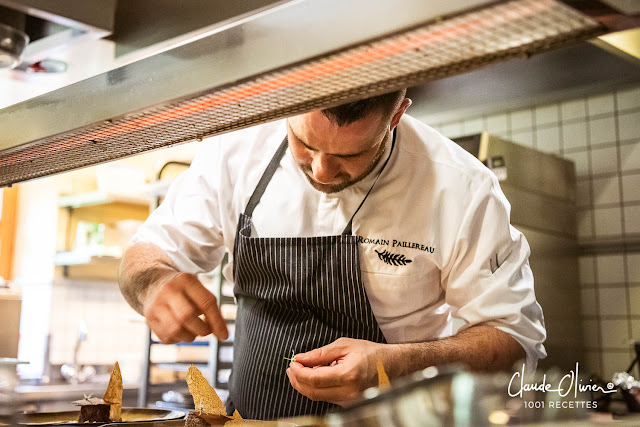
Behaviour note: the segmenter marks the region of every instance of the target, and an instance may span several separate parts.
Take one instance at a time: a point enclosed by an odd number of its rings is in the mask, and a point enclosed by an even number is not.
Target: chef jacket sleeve
[[[224,170],[220,166],[220,141],[214,140],[209,142],[195,158],[190,168],[179,176],[171,185],[163,202],[149,217],[133,237],[131,244],[141,242],[152,243],[165,251],[178,270],[194,274],[211,271],[220,263],[225,251],[221,222],[219,197],[221,176]]]
[[[456,242],[450,258],[442,272],[442,283],[446,293],[446,301],[457,310],[457,316],[465,322],[463,329],[479,324],[489,325],[508,333],[520,343],[526,352],[527,371],[535,370],[538,360],[547,356],[543,345],[546,335],[542,310],[535,297],[533,276],[529,263],[530,248],[523,234],[510,225],[510,205],[503,193],[495,176],[490,173],[478,187],[473,189],[471,199],[463,213]]]

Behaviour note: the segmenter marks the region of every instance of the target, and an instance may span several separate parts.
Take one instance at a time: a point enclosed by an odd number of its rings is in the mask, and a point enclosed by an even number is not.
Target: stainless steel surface
[[[83,342],[86,341],[88,332],[86,324],[83,319],[79,325],[77,338],[75,343],[72,363],[63,364],[60,369],[61,376],[68,382],[72,384],[82,383],[90,380],[97,372],[94,366],[88,365],[80,365],[79,363],[78,354]]]
[[[140,407],[147,407],[148,403],[149,387],[150,383],[151,345],[152,340],[151,331],[148,327],[146,327],[144,351],[142,359],[141,374],[140,383],[137,401],[137,405]]]
[[[29,40],[27,34],[22,31],[7,25],[0,23],[0,68],[15,68],[21,61],[23,51]]]
[[[577,230],[576,207],[574,202],[552,198],[539,193],[528,191],[507,185],[501,185],[504,193],[512,206],[511,217],[512,224],[529,227],[532,229],[554,234],[566,238],[576,240]]]
[[[141,50],[160,51],[165,43],[171,43],[184,36],[186,40],[191,32],[200,30],[205,27],[211,28],[215,25],[222,27],[256,13],[260,9],[272,7],[279,3],[285,3],[287,0],[252,0],[216,2],[215,7],[211,7],[211,0],[190,0],[186,2],[177,2],[173,0],[136,0],[136,1],[120,1],[116,10],[114,33],[107,39],[114,41],[116,57],[133,53]]]
[[[501,188],[512,205],[511,214],[511,223],[559,235],[575,240],[577,235],[576,210],[576,187],[575,166],[571,161],[517,144],[495,136],[484,133],[455,138],[455,141],[469,151],[494,170],[499,177]]]
[[[117,0],[93,0],[89,2],[81,0],[67,0],[63,1],[53,0],[0,0],[0,5],[13,9],[66,26],[76,26],[80,28],[109,31],[113,29],[114,23],[114,6]]]
[[[624,12],[629,14],[636,13],[640,13],[640,3],[636,0],[604,0],[605,3]]]
[[[494,138],[488,149],[488,158],[498,155],[504,156],[510,160],[507,164],[507,179],[502,182],[507,185],[538,194],[571,203],[575,203],[576,197],[575,165],[572,161],[532,149],[498,138]]]
[[[565,47],[530,57],[520,57],[512,60],[491,65],[475,71],[425,83],[409,90],[408,95],[414,102],[409,112],[414,116],[423,118],[432,124],[477,118],[508,110],[515,110],[564,101],[568,99],[590,96],[597,93],[638,85],[640,81],[640,60],[631,60],[618,49],[612,50],[609,43],[601,43],[597,46],[590,42],[583,42],[576,45]]]
[[[291,2],[211,35],[204,29],[199,39],[166,52],[0,111],[0,127],[7,130],[0,137],[0,186],[111,160],[244,127],[321,107],[325,107],[466,71],[507,58],[543,51],[569,42],[594,36],[606,31],[598,22],[554,0],[501,2],[475,1],[424,2],[419,0],[404,0],[395,2],[355,0],[346,3],[335,0],[308,0]]]
[[[3,325],[0,329],[0,358],[14,358],[18,357],[18,350],[20,334],[20,323],[22,308],[22,299],[21,294],[16,288],[6,288],[0,287],[0,325]]]
[[[68,66],[66,62],[58,60],[52,59],[45,59],[35,62],[23,63],[19,66],[15,68],[30,73],[63,73],[67,71]]]
[[[90,1],[78,0],[0,0],[0,23],[5,19],[23,23],[23,31],[30,33],[32,41],[24,51],[24,59],[33,62],[43,59],[55,49],[59,49],[84,40],[101,38],[112,33],[114,26],[114,20],[117,0],[94,0]]]
[[[510,380],[515,377],[516,385],[520,380],[520,372],[494,374],[474,374],[459,369],[431,367],[394,382],[389,390],[370,389],[365,392],[363,401],[336,413],[326,416],[327,426],[338,427],[365,426],[369,427],[458,426],[533,425],[534,422],[555,422],[559,424],[573,420],[585,421],[587,414],[585,408],[555,410],[547,405],[536,406],[543,409],[536,409],[523,404],[527,402],[543,404],[550,400],[557,401],[570,401],[574,399],[573,393],[566,397],[561,397],[556,394],[524,390],[521,396],[514,395],[519,385],[512,386]],[[562,375],[557,372],[546,372],[546,383],[557,384]],[[528,384],[534,381],[541,384],[542,373],[535,376],[524,375],[524,382]],[[579,401],[583,397],[581,393],[575,400]]]
[[[514,222],[514,226],[524,234],[531,248],[530,265],[534,276],[536,297],[543,310],[545,325],[547,332],[547,339],[544,344],[548,354],[547,358],[543,359],[539,362],[539,367],[544,369],[555,366],[566,371],[572,369],[576,361],[584,362],[585,348],[583,339],[582,328],[578,263],[579,249],[575,238],[567,238],[560,234],[531,228]]]

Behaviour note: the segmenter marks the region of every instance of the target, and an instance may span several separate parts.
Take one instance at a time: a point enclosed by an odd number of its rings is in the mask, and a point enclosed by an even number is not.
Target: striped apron
[[[339,407],[327,402],[313,401],[299,393],[291,386],[286,373],[289,363],[284,357],[290,358],[293,353],[306,352],[331,343],[341,337],[347,337],[384,343],[385,339],[372,312],[361,276],[359,254],[356,236],[352,235],[352,217],[341,235],[304,238],[251,238],[252,214],[277,168],[288,146],[285,138],[264,173],[239,220],[235,241],[234,256],[234,290],[238,305],[234,351],[233,369],[229,384],[230,395],[226,406],[229,414],[236,408],[244,418],[266,420],[303,415],[321,415]],[[373,188],[375,181],[358,208],[358,211]],[[390,153],[377,177],[389,161]],[[395,133],[391,151],[395,143]]]

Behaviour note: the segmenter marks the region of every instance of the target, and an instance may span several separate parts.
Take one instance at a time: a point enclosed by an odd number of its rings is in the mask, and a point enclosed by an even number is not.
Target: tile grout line
[[[621,206],[620,211],[622,234],[624,240],[627,236],[625,220],[624,196],[621,172],[622,170],[622,155],[619,142],[620,140],[620,128],[618,104],[618,90],[614,90],[614,120],[615,126],[618,167],[618,181],[620,201]],[[628,255],[626,251],[622,254],[623,258],[623,278],[625,282],[625,287],[627,311],[627,337],[629,342],[633,342],[633,324],[631,316],[631,297],[629,284],[628,263]]]
[[[598,336],[598,348],[600,367],[600,373],[604,372],[605,367],[604,362],[604,347],[603,343],[600,307],[600,301],[599,294],[600,286],[598,275],[597,260],[597,256],[593,256],[593,271],[596,287],[595,297],[596,307],[597,332]],[[591,142],[590,128],[587,121],[585,121],[586,142],[588,157],[587,167],[589,174],[589,188],[591,199],[591,212],[592,234],[593,238],[596,238],[596,234],[595,213],[593,209],[593,205],[595,201],[595,197],[592,178],[592,169]],[[585,106],[585,120],[588,120],[589,116],[589,105],[586,97],[583,97],[583,101]]]
[[[585,144],[587,156],[588,185],[590,198],[589,205],[591,216],[591,238],[596,239],[596,228],[595,211],[594,207],[595,203],[595,192],[593,182],[591,143],[590,136],[590,127],[588,126],[589,110],[589,105],[586,97],[582,97],[585,109],[585,133],[586,139]]]
[[[557,130],[558,134],[559,154],[560,157],[564,158],[564,134],[563,130],[564,126],[562,111],[561,105],[559,102],[557,105],[557,113],[558,121]]]
[[[538,147],[538,137],[537,133],[538,129],[536,118],[537,119],[536,115],[536,111],[535,107],[531,108],[532,130],[532,148],[536,149],[537,151]]]
[[[592,176],[596,179],[602,179],[611,178],[617,176],[618,174],[623,177],[628,176],[633,176],[640,175],[640,169],[634,169],[626,171],[612,172],[595,174]],[[576,177],[578,181],[585,181],[589,179],[589,175],[582,175]]]

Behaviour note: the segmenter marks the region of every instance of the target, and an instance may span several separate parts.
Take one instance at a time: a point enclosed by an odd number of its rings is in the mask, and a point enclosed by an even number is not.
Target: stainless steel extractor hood
[[[14,27],[26,33],[30,37],[30,42],[26,47],[23,54],[23,59],[27,62],[35,62],[44,59],[51,53],[82,41],[102,38],[109,35],[113,32],[117,0],[64,0],[0,0],[0,23]]]
[[[635,25],[635,20],[620,15],[601,2],[588,0],[516,0],[512,1],[450,0],[445,2],[365,0],[302,0],[286,2],[247,17],[226,27],[204,28],[191,40],[175,48],[0,111],[0,185],[7,185],[197,139],[295,114],[464,72],[511,57],[526,56],[623,28]]]

